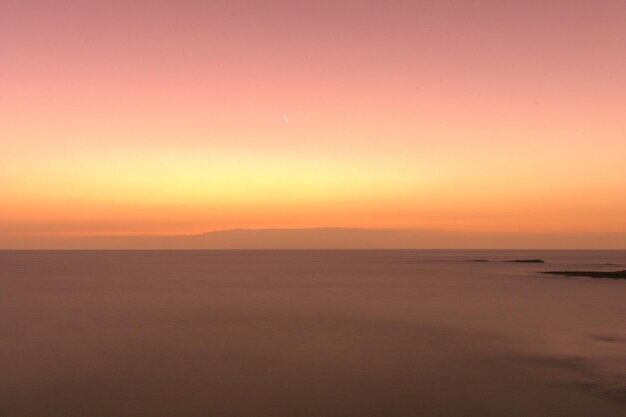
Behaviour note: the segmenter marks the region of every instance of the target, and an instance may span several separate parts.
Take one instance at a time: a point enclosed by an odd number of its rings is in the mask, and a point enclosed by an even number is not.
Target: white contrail
[[[289,123],[289,121],[286,115],[287,114],[283,114],[284,120],[285,118],[286,123]]]

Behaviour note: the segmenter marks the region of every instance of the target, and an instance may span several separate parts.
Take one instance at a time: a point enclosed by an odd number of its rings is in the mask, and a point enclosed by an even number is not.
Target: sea
[[[580,250],[143,250],[93,251],[0,251],[0,416],[5,417],[432,417],[626,417],[626,281],[540,274],[552,270],[626,270],[626,251]],[[521,259],[543,259],[545,263],[501,262]]]

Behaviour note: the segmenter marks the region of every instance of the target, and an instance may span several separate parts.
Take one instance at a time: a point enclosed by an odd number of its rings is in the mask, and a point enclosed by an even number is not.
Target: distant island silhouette
[[[626,234],[536,234],[490,233],[417,229],[382,229],[324,227],[314,228],[232,229],[189,235],[113,236],[33,237],[12,237],[0,236],[0,249],[534,249],[621,249],[626,248]]]

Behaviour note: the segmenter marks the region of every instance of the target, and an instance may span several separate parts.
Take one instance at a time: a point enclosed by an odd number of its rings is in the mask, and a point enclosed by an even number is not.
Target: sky
[[[142,1],[0,0],[0,238],[50,236],[129,235],[178,235],[229,229],[340,227],[441,230],[467,233],[550,234],[561,236],[565,247],[569,235],[626,234],[626,3],[622,0],[485,1],[405,0]]]

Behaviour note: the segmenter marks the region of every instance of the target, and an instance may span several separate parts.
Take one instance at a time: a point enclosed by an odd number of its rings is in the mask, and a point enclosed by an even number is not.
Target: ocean
[[[626,251],[396,250],[266,250],[92,251],[0,251],[0,417],[209,417],[392,417],[396,416],[549,417],[626,417],[626,281],[541,275],[540,271],[575,269],[604,270],[626,269]],[[532,258],[544,259],[544,264],[496,262]],[[483,258],[492,262],[467,262]]]

